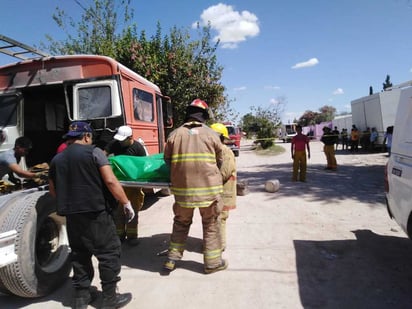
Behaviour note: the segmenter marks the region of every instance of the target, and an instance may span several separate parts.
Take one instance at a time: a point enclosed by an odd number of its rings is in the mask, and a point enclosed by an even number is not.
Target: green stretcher
[[[155,188],[161,189],[170,187],[170,170],[163,158],[163,153],[146,156],[135,156],[121,155],[108,157],[110,164],[115,175],[121,184],[126,187]]]

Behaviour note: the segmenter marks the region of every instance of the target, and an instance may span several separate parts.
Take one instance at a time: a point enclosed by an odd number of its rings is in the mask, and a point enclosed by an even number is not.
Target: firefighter
[[[176,262],[182,258],[195,209],[198,208],[202,218],[204,270],[207,274],[226,269],[228,265],[227,261],[222,259],[222,253],[219,220],[218,218],[223,208],[223,204],[221,195],[223,190],[221,173],[219,169],[223,161],[223,146],[217,134],[210,128],[204,124],[209,117],[209,111],[207,103],[199,99],[195,99],[187,108],[185,123],[170,134],[167,140],[164,152],[165,162],[170,166],[171,174],[171,190],[175,200],[173,205],[174,217],[173,227],[168,252],[168,258],[164,265],[164,270],[171,271],[175,269]]]
[[[223,185],[223,192],[222,196],[223,202],[223,209],[220,215],[220,228],[222,247],[222,251],[224,251],[226,247],[226,222],[229,216],[229,210],[236,209],[236,198],[237,194],[236,187],[237,182],[236,163],[235,157],[233,152],[228,146],[224,145],[223,150],[223,163],[220,169],[222,175]],[[230,140],[227,127],[223,124],[219,123],[215,123],[211,125],[211,128],[219,134],[222,144]]]
[[[321,140],[324,144],[324,151],[327,161],[327,165],[325,169],[327,170],[331,170],[336,171],[337,169],[337,162],[336,160],[334,146],[335,142],[335,138],[333,134],[332,133],[330,128],[325,126],[323,129],[323,136],[322,134]]]

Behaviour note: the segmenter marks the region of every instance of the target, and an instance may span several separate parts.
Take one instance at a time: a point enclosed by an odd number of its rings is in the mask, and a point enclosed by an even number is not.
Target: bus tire
[[[23,193],[20,198],[13,203],[13,207],[8,207],[7,214],[2,223],[2,230],[10,230],[15,229],[17,233],[15,244],[15,252],[18,256],[18,261],[0,269],[0,275],[3,284],[7,289],[11,293],[22,297],[31,298],[44,296],[50,293],[66,281],[70,272],[71,268],[69,256],[70,251],[66,229],[66,225],[65,218],[56,214],[56,201],[47,192],[43,191]]]

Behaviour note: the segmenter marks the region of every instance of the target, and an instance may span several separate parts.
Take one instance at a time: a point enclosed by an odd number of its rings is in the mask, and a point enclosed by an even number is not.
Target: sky
[[[224,68],[221,82],[225,87],[232,106],[241,116],[250,112],[252,107],[269,108],[278,102],[283,102],[282,122],[287,123],[299,118],[306,110],[317,111],[324,105],[334,106],[338,113],[351,112],[350,101],[368,95],[370,85],[374,92],[380,92],[387,74],[394,86],[412,80],[412,41],[410,37],[412,26],[412,0],[290,0],[286,1],[270,0],[209,1],[205,0],[131,0],[138,31],[145,30],[148,36],[153,34],[159,21],[165,35],[173,26],[190,31],[191,36],[197,35],[194,26],[198,21],[201,25],[211,23],[213,40],[220,40],[219,48],[216,53],[218,64]],[[82,9],[79,3],[86,7],[94,0],[0,0],[0,34],[4,35],[31,46],[39,46],[41,41],[47,43],[46,33],[57,40],[64,40],[66,35],[51,18],[57,6],[76,20],[80,18]],[[0,54],[0,66],[17,61],[13,58]]]

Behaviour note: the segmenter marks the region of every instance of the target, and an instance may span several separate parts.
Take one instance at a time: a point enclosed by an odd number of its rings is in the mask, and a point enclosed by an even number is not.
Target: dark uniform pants
[[[73,274],[72,282],[73,286],[76,290],[85,289],[89,288],[94,276],[94,271],[92,261],[93,254],[97,258],[99,271],[103,294],[109,296],[115,293],[117,283],[120,279],[119,275],[121,267],[120,255],[121,251],[121,244],[117,235],[113,218],[106,210],[99,212],[94,212],[66,215],[67,223],[67,229],[70,247],[72,251],[71,256],[72,260]]]
[[[204,266],[208,268],[214,268],[221,265],[221,258],[222,250],[220,230],[220,224],[219,215],[223,208],[223,202],[220,198],[207,207],[198,207],[202,218],[203,236],[203,246]],[[174,216],[174,221],[168,254],[168,258],[172,260],[179,260],[182,258],[189,231],[192,221],[195,208],[188,208],[182,207],[175,202],[173,206]]]

